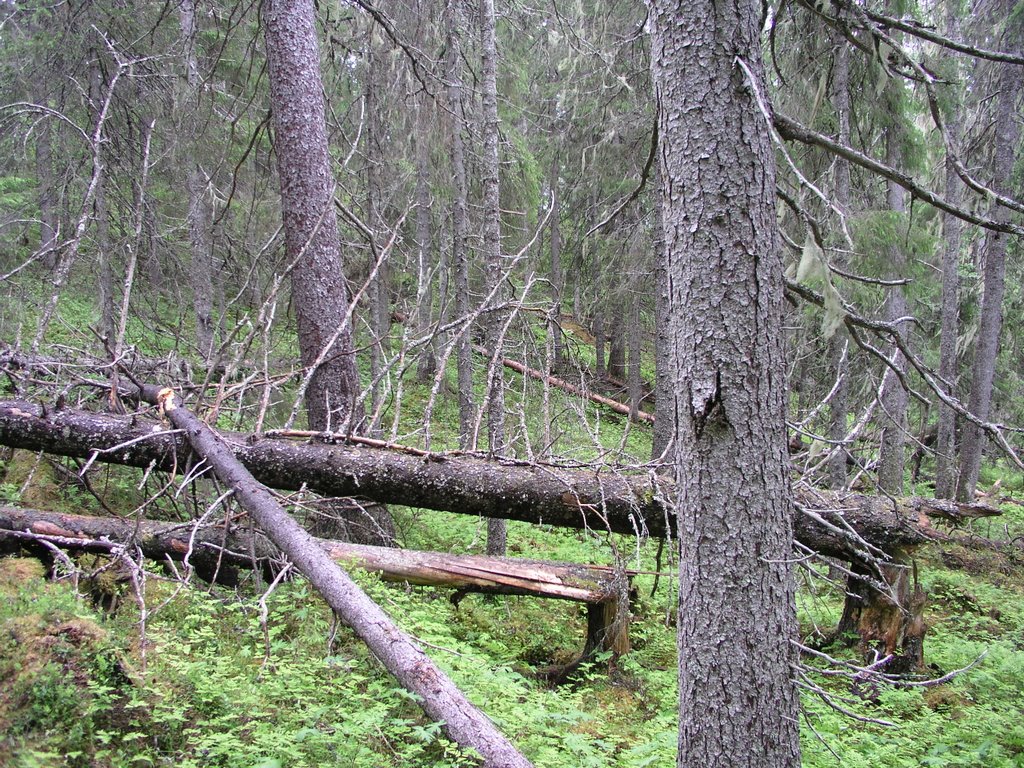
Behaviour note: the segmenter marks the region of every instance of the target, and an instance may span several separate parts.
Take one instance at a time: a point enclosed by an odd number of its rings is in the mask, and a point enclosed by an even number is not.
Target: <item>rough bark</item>
[[[193,449],[209,463],[218,479],[235,492],[233,497],[309,581],[345,623],[365,642],[372,652],[406,689],[415,694],[425,713],[435,721],[441,722],[447,735],[461,746],[476,750],[483,759],[483,765],[493,768],[525,767],[532,765],[461,692],[448,677],[351,579],[305,531],[291,518],[265,486],[257,482],[224,442],[202,422],[184,408],[183,403],[168,389],[148,388],[144,394],[147,400],[159,402],[164,413],[173,425],[184,432]]]
[[[610,530],[617,533],[662,536],[675,519],[673,480],[644,474],[619,474],[609,468],[592,471],[487,460],[461,455],[433,454],[413,449],[402,451],[359,444],[331,444],[221,432],[222,439],[259,482],[283,490],[305,489],[330,496],[355,496],[387,503],[581,529]],[[47,410],[25,401],[0,401],[0,445],[163,471],[183,473],[194,459],[184,437],[149,419],[95,414],[71,409]],[[918,524],[920,514],[935,514],[935,502],[910,498],[894,509],[888,500],[865,495],[801,494],[800,503],[810,512],[796,517],[796,540],[820,553],[845,560],[866,558],[865,545],[857,536],[884,552],[905,551],[928,540],[928,530]]]
[[[1003,319],[1002,308],[1005,287],[1007,246],[1010,236],[1002,232],[988,232],[984,254],[983,291],[969,402],[969,410],[982,421],[988,421],[991,406],[993,385]],[[1015,105],[1022,88],[1021,66],[1001,65],[995,111],[991,186],[999,193],[1009,193],[1015,157],[1020,138],[1019,116]],[[975,493],[986,436],[975,423],[965,423],[961,448],[961,465],[956,494],[960,501],[972,501]],[[1008,0],[1002,4],[1001,19],[1006,19],[1007,29],[1004,34],[1004,46],[1013,51],[1020,45],[1022,37],[1020,13],[1013,15],[1015,3]],[[990,217],[1001,223],[1011,222],[1011,211],[994,203]]]
[[[310,429],[360,432],[364,428],[365,410],[359,399],[360,385],[353,345],[350,300],[343,270],[334,200],[334,182],[326,133],[325,108],[312,0],[290,3],[273,0],[264,6],[264,23],[275,134],[274,143],[280,183],[286,254],[292,268],[291,281],[302,365],[312,372],[305,398]],[[393,523],[385,507],[371,510],[373,543],[386,543],[393,538]],[[348,505],[337,505],[327,511],[334,518],[355,517],[348,529],[355,531],[364,510],[354,510]]]
[[[277,160],[288,263],[295,264],[290,276],[298,329],[301,364],[314,371],[305,397],[311,429],[357,429],[364,420],[363,405],[358,401],[359,381],[352,344],[350,319],[346,317],[350,301],[342,266],[338,230],[334,204],[334,184],[326,133],[325,112],[312,0],[293,2],[271,0],[264,5],[263,15],[274,126],[274,147]]]
[[[669,296],[669,369],[674,388],[676,527],[680,547],[678,633],[680,706],[678,765],[711,768],[754,765],[764,768],[795,768],[800,765],[799,700],[790,675],[796,631],[795,588],[791,565],[792,507],[784,418],[785,378],[782,320],[783,271],[775,209],[775,163],[769,130],[754,93],[766,94],[759,38],[760,5],[750,0],[701,0],[683,10],[677,3],[655,0],[650,5],[652,73],[657,101]]]

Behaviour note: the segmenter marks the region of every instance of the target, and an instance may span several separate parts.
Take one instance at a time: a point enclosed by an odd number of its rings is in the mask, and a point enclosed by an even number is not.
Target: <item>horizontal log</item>
[[[307,489],[329,496],[356,496],[380,502],[466,514],[633,535],[662,537],[674,527],[673,483],[653,472],[618,471],[611,468],[581,469],[434,453],[425,455],[360,445],[302,442],[222,432],[220,436],[249,471],[263,484],[283,490]],[[50,410],[22,401],[0,401],[0,445],[179,473],[194,460],[184,436],[145,414],[123,417],[66,409]],[[911,500],[894,506],[889,500],[853,494],[844,496],[800,491],[794,523],[795,540],[822,554],[846,560],[863,560],[873,552],[900,553],[929,539],[929,531],[918,523],[923,510]]]
[[[455,588],[459,590],[553,598],[588,603],[601,603],[618,598],[618,576],[613,568],[512,558],[498,558],[368,546],[330,540],[318,540],[319,545],[334,561],[379,574],[386,581]],[[146,557],[160,561],[168,557],[179,562],[191,551],[190,562],[212,570],[217,561],[245,568],[280,561],[280,552],[263,534],[244,525],[176,523],[78,515],[0,505],[0,532],[21,533],[53,539],[68,550],[109,551],[112,547],[129,544],[138,546]]]

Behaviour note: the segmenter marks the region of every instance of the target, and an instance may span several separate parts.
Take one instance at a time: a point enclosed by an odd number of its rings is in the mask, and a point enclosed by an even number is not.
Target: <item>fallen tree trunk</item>
[[[471,592],[563,599],[588,604],[588,630],[581,660],[602,649],[621,655],[629,651],[629,572],[608,567],[512,558],[498,558],[379,547],[318,539],[318,544],[333,561],[379,574],[384,581],[454,588],[458,595]],[[236,568],[261,568],[270,579],[281,558],[280,550],[262,533],[247,526],[216,521],[202,525],[67,514],[19,507],[0,506],[0,535],[27,544],[44,540],[67,550],[109,552],[123,545],[137,546],[145,557],[158,561],[187,559],[198,575],[206,581],[222,580],[233,584]]]
[[[219,480],[233,490],[234,498],[318,591],[337,614],[367,645],[373,653],[404,687],[418,697],[418,702],[429,717],[442,724],[447,735],[458,744],[479,752],[487,768],[530,768],[531,764],[508,740],[485,715],[472,705],[448,677],[351,579],[318,544],[316,540],[291,518],[265,486],[259,483],[237,459],[228,445],[205,424],[185,409],[171,390],[145,387],[142,395],[148,402],[159,402],[161,409],[174,426],[183,431],[194,450],[208,462]]]
[[[363,497],[374,501],[565,527],[658,537],[674,529],[671,481],[652,472],[645,474],[505,462],[462,456],[414,453],[355,445],[287,441],[223,432],[219,435],[238,460],[263,484],[283,490],[308,489],[324,495]],[[22,401],[0,401],[0,445],[146,468],[183,472],[194,458],[184,435],[145,418],[112,416],[69,409],[50,410]],[[800,492],[794,523],[795,540],[816,552],[842,560],[867,561],[890,552],[904,552],[929,539],[931,532],[919,522],[935,502],[910,498],[895,505],[879,497]]]

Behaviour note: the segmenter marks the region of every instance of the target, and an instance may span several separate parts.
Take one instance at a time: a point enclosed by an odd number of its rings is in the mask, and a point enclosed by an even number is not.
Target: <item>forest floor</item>
[[[35,560],[12,556],[0,559],[0,766],[319,766],[338,762],[355,766],[469,766],[475,763],[444,737],[347,629],[334,626],[320,598],[299,578],[271,590],[252,575],[232,589],[195,582],[186,588],[152,562],[131,581],[122,565],[89,554],[55,566],[56,580]],[[671,577],[637,576],[631,651],[615,662],[606,656],[583,668],[570,684],[552,688],[534,675],[538,667],[570,661],[582,649],[586,615],[578,604],[530,598],[471,595],[453,605],[451,590],[394,586],[363,572],[355,577],[538,766],[672,766],[676,739],[676,658]],[[819,678],[840,705],[875,723],[840,714],[811,693],[804,697],[804,764],[808,766],[1024,766],[1024,553],[1008,540],[1024,531],[1024,508],[1009,501],[1003,518],[981,522],[943,545],[932,545],[917,552],[918,575],[928,595],[925,676],[938,677],[979,660],[973,668],[943,685],[878,687],[842,678]],[[613,545],[631,568],[655,570],[656,543],[511,523],[509,555],[581,562],[608,562]],[[399,534],[406,547],[473,553],[481,551],[486,525],[472,517],[394,508]],[[10,500],[75,512],[90,503],[39,465],[29,486],[24,484],[28,456],[12,456],[0,490]],[[835,626],[842,608],[841,591],[814,571],[803,571],[799,599],[802,633],[812,641]],[[97,487],[125,488],[134,470],[102,468]]]

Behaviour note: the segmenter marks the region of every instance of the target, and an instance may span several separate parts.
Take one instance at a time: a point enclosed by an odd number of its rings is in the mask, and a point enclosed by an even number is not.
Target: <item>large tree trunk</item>
[[[674,485],[670,479],[603,471],[572,470],[428,453],[410,448],[403,451],[365,445],[374,441],[358,439],[361,444],[330,444],[220,432],[223,440],[261,483],[283,490],[306,489],[329,496],[357,496],[380,502],[580,529],[610,530],[617,533],[661,536],[675,524]],[[185,472],[193,457],[182,436],[143,419],[88,413],[70,409],[48,410],[24,401],[0,401],[0,445],[169,472]],[[949,516],[955,513],[928,500],[908,499],[894,509],[887,499],[853,495],[803,494],[800,499],[803,511],[795,520],[796,540],[822,554],[844,560],[869,560],[871,546],[884,553],[906,551],[928,539],[929,531],[917,524],[920,514]],[[2,355],[0,361],[13,368],[12,355]],[[737,517],[738,530],[745,530],[746,522]],[[734,508],[725,503],[723,513]]]
[[[301,364],[313,372],[306,395],[307,409],[310,427],[317,430],[359,429],[364,419],[363,405],[358,400],[360,389],[352,341],[347,284],[343,273],[334,200],[334,183],[326,134],[324,101],[312,0],[289,2],[270,0],[263,6],[271,100],[273,105],[274,147],[277,159],[288,262],[295,264],[291,274],[292,294],[297,319]]]
[[[1009,235],[1001,232],[987,232],[984,255],[983,292],[969,403],[969,410],[981,420],[987,421],[989,417],[1002,322],[1002,306],[1005,286],[1006,258]],[[1021,67],[1012,65],[1001,65],[994,119],[995,135],[992,163],[992,188],[1005,195],[1009,190],[1020,133],[1016,103],[1022,87]],[[984,433],[975,423],[965,423],[961,451],[961,467],[957,487],[957,498],[965,502],[973,499],[979,475],[983,449],[987,441]],[[1020,13],[1013,16],[1015,3],[1008,0],[1002,3],[1001,19],[1007,19],[1003,42],[1004,50],[1016,50],[1022,38]],[[1010,222],[1011,212],[1007,208],[996,205],[990,217],[1002,223]]]
[[[760,5],[748,0],[701,0],[683,10],[676,2],[651,2],[652,70],[658,109],[669,298],[669,370],[673,382],[677,535],[680,545],[678,634],[680,707],[678,765],[713,768],[749,765],[761,768],[796,768],[800,763],[798,695],[790,676],[797,625],[792,567],[792,505],[784,419],[785,387],[782,317],[783,272],[775,210],[775,164],[769,130],[754,93],[766,94],[759,40]]]
[[[305,396],[310,429],[361,432],[366,412],[359,398],[360,386],[353,345],[350,300],[343,270],[334,200],[334,182],[326,133],[325,112],[312,0],[292,3],[272,0],[265,5],[265,32],[285,235],[285,248],[289,263],[294,264],[291,275],[292,294],[297,318],[300,354],[303,365],[311,374]],[[347,506],[336,507],[327,511],[344,522],[353,517],[351,531],[367,513],[371,519],[369,542],[386,543],[393,539],[394,527],[387,509],[354,510]]]
[[[430,718],[441,723],[448,736],[461,746],[476,750],[482,756],[484,765],[493,768],[527,768],[531,764],[461,692],[448,677],[351,579],[308,534],[291,518],[265,486],[259,484],[236,458],[230,448],[202,422],[186,410],[170,389],[157,390],[151,387],[145,392],[147,400],[159,402],[163,412],[175,427],[185,432],[193,449],[209,463],[218,479],[234,491],[233,497],[309,581],[345,623],[365,642],[372,652],[406,689],[417,696],[419,704]]]

